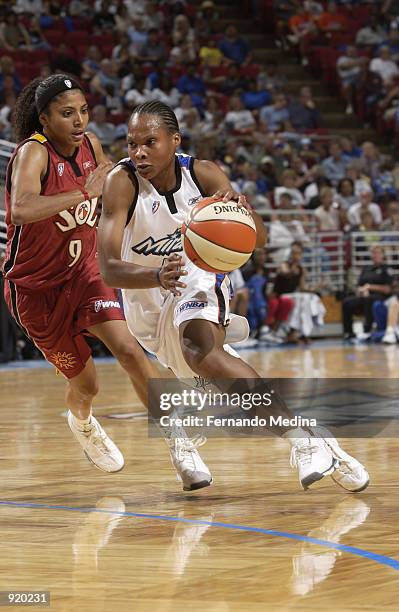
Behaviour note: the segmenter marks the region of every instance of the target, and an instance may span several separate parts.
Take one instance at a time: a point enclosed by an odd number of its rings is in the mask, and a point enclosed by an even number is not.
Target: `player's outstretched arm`
[[[49,218],[57,213],[79,204],[85,199],[83,191],[79,189],[55,195],[45,196],[40,195],[41,189],[41,181],[47,172],[48,152],[40,143],[28,142],[18,151],[13,163],[11,182],[11,222],[16,225],[22,225],[39,221]],[[103,162],[87,178],[84,189],[89,198],[98,197],[101,193],[104,180],[112,166],[110,162]]]
[[[205,160],[195,160],[194,169],[198,180],[202,188],[207,196],[214,196],[219,197],[227,202],[231,200],[237,201],[238,205],[243,206],[251,213],[255,223],[257,232],[256,248],[265,246],[267,235],[265,226],[262,219],[248,204],[244,195],[240,194],[234,190],[226,174],[213,162]]]
[[[161,268],[153,268],[141,266],[122,260],[121,255],[123,236],[130,209],[136,197],[136,186],[128,173],[122,166],[118,166],[108,176],[104,185],[102,201],[102,211],[98,231],[98,241],[100,268],[103,278],[108,285],[115,288],[134,289],[141,289],[161,286],[179,296],[178,288],[186,286],[178,279],[186,273],[181,269],[182,261],[179,255],[174,254],[167,258]]]

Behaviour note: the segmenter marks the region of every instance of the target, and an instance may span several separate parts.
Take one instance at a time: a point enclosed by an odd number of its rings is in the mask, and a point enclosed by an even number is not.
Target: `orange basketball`
[[[182,227],[182,238],[184,251],[190,260],[201,269],[211,272],[220,273],[227,273],[242,266],[249,258],[255,247],[256,239],[256,227],[251,213],[233,201],[225,202],[209,197],[200,201],[194,206]]]

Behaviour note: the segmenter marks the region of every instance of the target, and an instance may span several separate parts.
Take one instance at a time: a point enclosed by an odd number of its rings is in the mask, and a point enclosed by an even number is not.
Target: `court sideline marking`
[[[314,544],[365,558],[398,571],[399,571],[399,561],[392,558],[355,547],[288,532],[235,524],[184,518],[178,517],[152,514],[129,512],[123,512],[94,508],[86,508],[23,502],[0,501],[0,505],[6,506],[27,508],[72,511],[86,513],[94,512],[120,516],[124,516],[173,522],[178,522],[199,525],[208,525],[208,526],[262,534],[305,542]]]

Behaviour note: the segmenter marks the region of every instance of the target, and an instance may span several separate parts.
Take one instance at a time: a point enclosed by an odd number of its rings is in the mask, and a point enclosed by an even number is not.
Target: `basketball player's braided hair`
[[[40,123],[35,103],[35,93],[38,86],[42,79],[40,78],[36,78],[27,85],[21,92],[17,99],[14,111],[13,122],[15,135],[18,143],[28,138],[35,131],[41,132],[42,127]]]
[[[179,132],[179,125],[175,114],[171,107],[162,102],[158,101],[149,101],[151,102],[146,102],[139,105],[133,110],[132,116],[137,115],[155,115],[161,118],[167,130],[172,134]]]

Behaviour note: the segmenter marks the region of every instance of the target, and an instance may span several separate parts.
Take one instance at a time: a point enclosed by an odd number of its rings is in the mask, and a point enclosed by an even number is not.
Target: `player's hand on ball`
[[[88,193],[90,197],[99,197],[102,193],[103,185],[105,181],[107,175],[113,167],[114,165],[111,161],[100,163],[94,171],[90,173],[86,180],[85,185],[85,189]]]
[[[176,254],[169,255],[164,261],[158,275],[160,284],[163,288],[171,291],[175,295],[180,297],[181,293],[178,288],[185,288],[187,285],[179,280],[181,276],[188,274],[182,267],[183,263],[181,256],[175,253]]]
[[[211,197],[222,200],[226,203],[233,200],[237,202],[238,206],[242,206],[250,212],[252,211],[252,207],[250,205],[247,201],[246,196],[235,191],[231,189],[232,190],[219,190]]]

